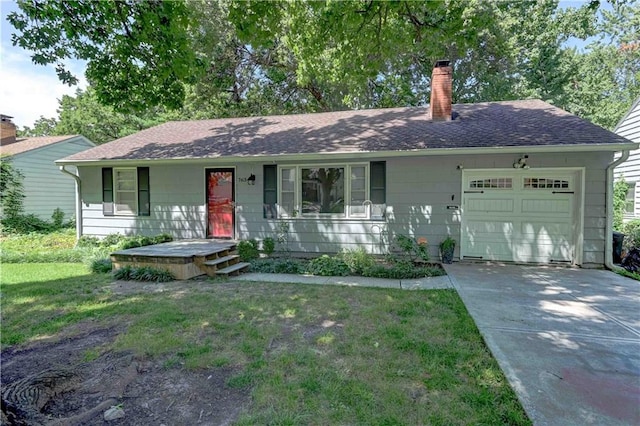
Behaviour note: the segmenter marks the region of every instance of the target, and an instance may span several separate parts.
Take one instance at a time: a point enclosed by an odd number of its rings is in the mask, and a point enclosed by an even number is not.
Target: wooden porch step
[[[243,270],[249,267],[251,263],[245,262],[240,262],[224,268],[216,270],[215,273],[217,275],[230,275],[235,273],[238,274]]]
[[[239,259],[239,255],[228,255],[223,257],[222,257],[205,261],[202,265],[209,266],[216,266],[223,263],[228,262],[236,263],[234,261],[237,259]]]

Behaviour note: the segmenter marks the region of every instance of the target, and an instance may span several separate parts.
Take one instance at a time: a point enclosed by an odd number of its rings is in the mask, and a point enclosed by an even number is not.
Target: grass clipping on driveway
[[[123,283],[115,287],[106,276],[86,275],[80,265],[16,265],[2,265],[2,346],[29,342],[44,336],[62,335],[70,327],[88,320],[120,325],[124,330],[111,345],[93,351],[132,350],[141,358],[160,361],[169,369],[210,370],[223,367],[235,371],[225,386],[251,392],[251,402],[237,419],[237,424],[530,424],[514,393],[488,350],[456,292],[452,290],[413,291],[262,283],[230,283],[222,281],[191,281],[163,284]],[[87,360],[97,357],[98,352],[84,354]]]

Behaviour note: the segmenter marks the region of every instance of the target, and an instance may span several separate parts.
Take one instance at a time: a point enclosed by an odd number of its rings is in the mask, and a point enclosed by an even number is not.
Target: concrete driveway
[[[640,282],[625,278],[608,271],[492,264],[454,264],[445,266],[450,278],[522,403],[535,425],[640,425]]]

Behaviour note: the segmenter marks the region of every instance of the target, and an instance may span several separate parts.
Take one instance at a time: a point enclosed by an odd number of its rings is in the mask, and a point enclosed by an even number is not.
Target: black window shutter
[[[102,168],[102,193],[103,215],[108,216],[114,215],[114,208],[113,185],[113,168]]]
[[[381,161],[379,162],[370,162],[370,192],[371,202],[374,204],[386,204],[386,162]]]
[[[263,176],[264,174],[263,183],[263,218],[276,218],[277,216],[276,210],[277,196],[277,165],[263,165]]]
[[[150,216],[150,199],[149,176],[149,167],[138,167],[137,170],[138,194],[138,216]]]

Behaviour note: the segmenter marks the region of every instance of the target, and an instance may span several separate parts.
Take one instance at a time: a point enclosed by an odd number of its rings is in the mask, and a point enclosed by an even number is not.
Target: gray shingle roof
[[[352,153],[441,149],[457,149],[503,147],[608,144],[625,144],[629,141],[611,132],[540,100],[525,100],[471,104],[458,104],[453,106],[455,119],[447,122],[435,122],[428,120],[428,108],[420,107],[362,110],[309,114],[168,122],[65,158],[63,162],[75,162],[105,160],[195,159],[202,158],[265,156],[334,153]]]
[[[15,155],[34,150],[46,146],[61,142],[79,136],[77,135],[65,135],[61,136],[47,136],[39,137],[17,138],[16,142],[6,145],[0,146],[0,155]]]

